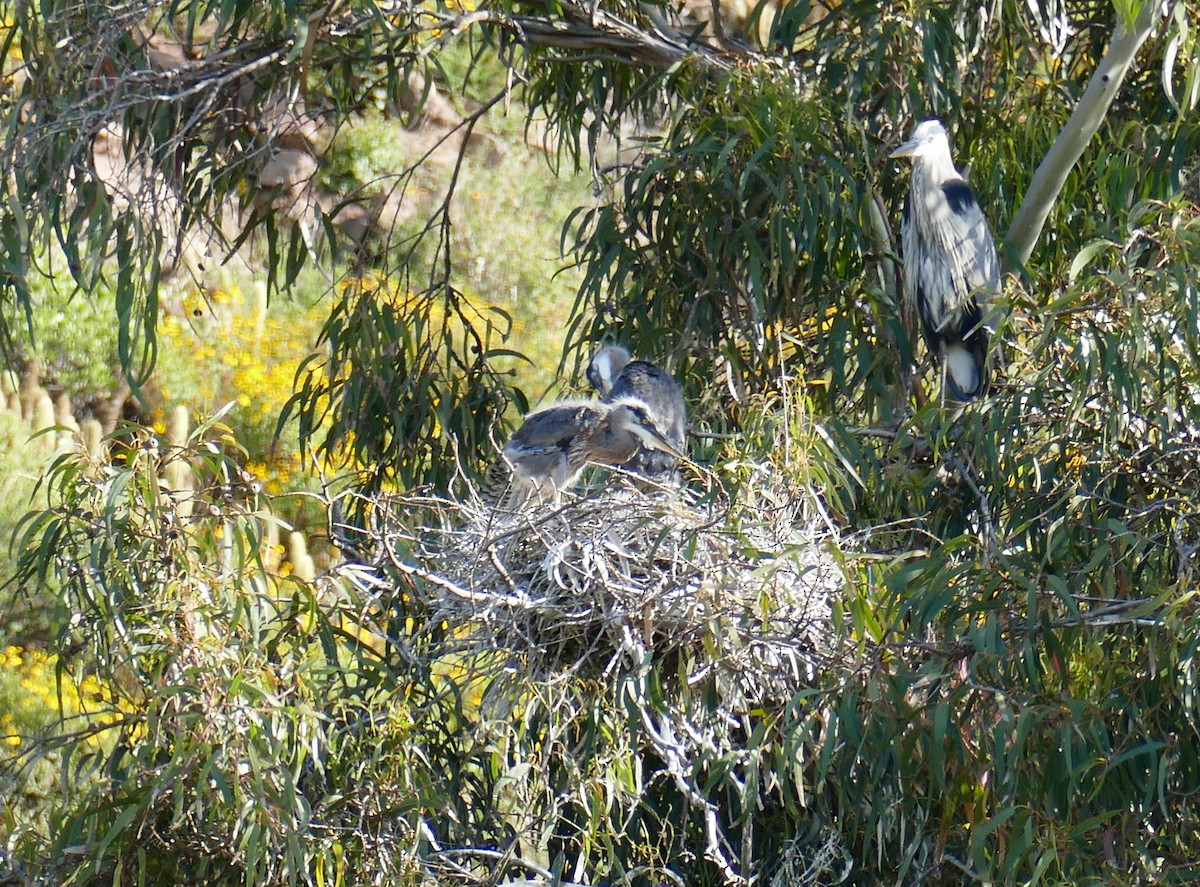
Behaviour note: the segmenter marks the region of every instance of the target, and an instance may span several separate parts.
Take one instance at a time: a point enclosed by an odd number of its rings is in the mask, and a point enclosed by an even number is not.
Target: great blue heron
[[[986,220],[972,192],[954,166],[946,130],[936,118],[919,123],[909,140],[897,148],[890,157],[913,157],[913,170],[902,218],[902,250],[906,309],[918,313],[927,345],[942,367],[943,380],[951,397],[961,402],[983,394],[988,382],[987,352],[995,321],[989,314],[989,304],[999,290],[999,265],[995,244]]]
[[[624,464],[644,447],[678,456],[679,452],[657,427],[646,404],[635,396],[625,396],[606,402],[587,400],[562,401],[529,413],[503,449],[503,458],[492,465],[485,483],[484,496],[489,502],[515,506],[533,498],[555,498],[574,482],[587,464],[596,463],[617,466]]]
[[[619,346],[609,346],[599,351],[592,359],[586,372],[587,380],[610,402],[629,397],[636,398],[646,405],[656,426],[677,452],[672,453],[659,449],[643,447],[623,466],[652,480],[668,479],[674,471],[681,453],[685,451],[687,418],[686,405],[678,385],[667,372],[649,361],[631,360],[630,352]]]

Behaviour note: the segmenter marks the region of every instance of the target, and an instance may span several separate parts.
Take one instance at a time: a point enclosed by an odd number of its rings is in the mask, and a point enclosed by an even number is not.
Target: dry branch
[[[827,663],[835,648],[829,624],[830,603],[844,580],[829,547],[835,543],[827,530],[806,522],[730,531],[717,504],[703,503],[688,494],[647,493],[630,486],[517,513],[496,512],[469,501],[409,496],[391,497],[371,503],[375,523],[366,534],[375,542],[379,572],[401,578],[428,624],[448,623],[462,628],[448,653],[515,652],[549,672],[565,667],[599,674],[639,667],[643,659],[716,648],[710,667],[718,670],[735,708],[769,699],[785,701]]]

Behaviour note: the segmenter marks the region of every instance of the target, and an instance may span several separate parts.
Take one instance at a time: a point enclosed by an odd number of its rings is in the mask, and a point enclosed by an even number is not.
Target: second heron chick
[[[604,402],[587,400],[562,401],[531,412],[503,448],[503,458],[494,463],[488,474],[484,494],[489,501],[512,507],[533,499],[555,498],[577,480],[584,467],[590,463],[618,466],[624,465],[644,448],[670,454],[676,459],[681,454],[658,427],[647,404],[637,397],[625,396]]]
[[[630,353],[621,346],[610,346],[602,349],[593,356],[586,373],[587,380],[610,403],[632,396],[645,404],[656,426],[671,444],[676,453],[644,447],[627,462],[625,467],[652,480],[661,481],[672,477],[680,458],[685,458],[687,415],[686,405],[680,387],[667,372],[651,362],[631,359]]]

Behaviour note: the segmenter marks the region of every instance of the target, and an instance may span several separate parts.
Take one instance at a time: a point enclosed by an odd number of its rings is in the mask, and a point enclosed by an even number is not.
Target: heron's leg
[[[911,394],[915,402],[918,409],[924,408],[928,404],[929,399],[920,376],[914,373],[910,375],[906,388]]]

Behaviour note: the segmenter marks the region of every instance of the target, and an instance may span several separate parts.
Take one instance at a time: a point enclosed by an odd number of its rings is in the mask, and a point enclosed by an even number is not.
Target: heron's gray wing
[[[960,179],[953,179],[940,186],[945,202],[934,215],[934,232],[942,247],[949,265],[955,297],[953,304],[944,304],[944,312],[951,313],[958,311],[969,297],[973,297],[983,313],[999,289],[999,264],[995,244],[987,222],[969,186]]]
[[[903,265],[905,270],[903,277],[905,308],[912,313],[918,305],[919,276],[916,272],[918,257],[921,251],[919,229],[911,215],[911,194],[906,194],[903,207],[901,227],[901,245]]]
[[[557,484],[565,484],[569,475],[568,452],[573,441],[582,434],[590,434],[603,414],[601,410],[584,405],[554,405],[529,414],[503,448],[504,457],[513,465],[516,474],[536,478],[545,477]]]
[[[542,451],[565,450],[572,439],[580,433],[594,429],[604,414],[603,409],[593,404],[555,404],[527,414],[523,423],[514,433],[505,447],[505,451],[511,455]]]
[[[902,242],[904,265],[905,308],[911,318],[915,315],[921,326],[926,342],[935,354],[941,354],[940,341],[945,338],[945,325],[952,316],[959,301],[954,295],[955,289],[951,266],[944,255],[945,251],[936,237],[930,235],[930,220],[936,217],[939,210],[945,212],[944,201],[937,202],[932,210],[926,209],[923,220],[913,215],[913,197],[911,192],[906,198],[902,226]]]
[[[558,403],[528,414],[503,448],[503,461],[494,464],[495,473],[484,486],[489,490],[501,489],[506,483],[514,488],[514,495],[508,498],[519,502],[535,492],[558,491],[566,489],[578,475],[579,467],[571,463],[570,452],[573,441],[581,435],[591,434],[604,416],[606,410],[595,403]],[[506,501],[497,496],[497,501]]]

